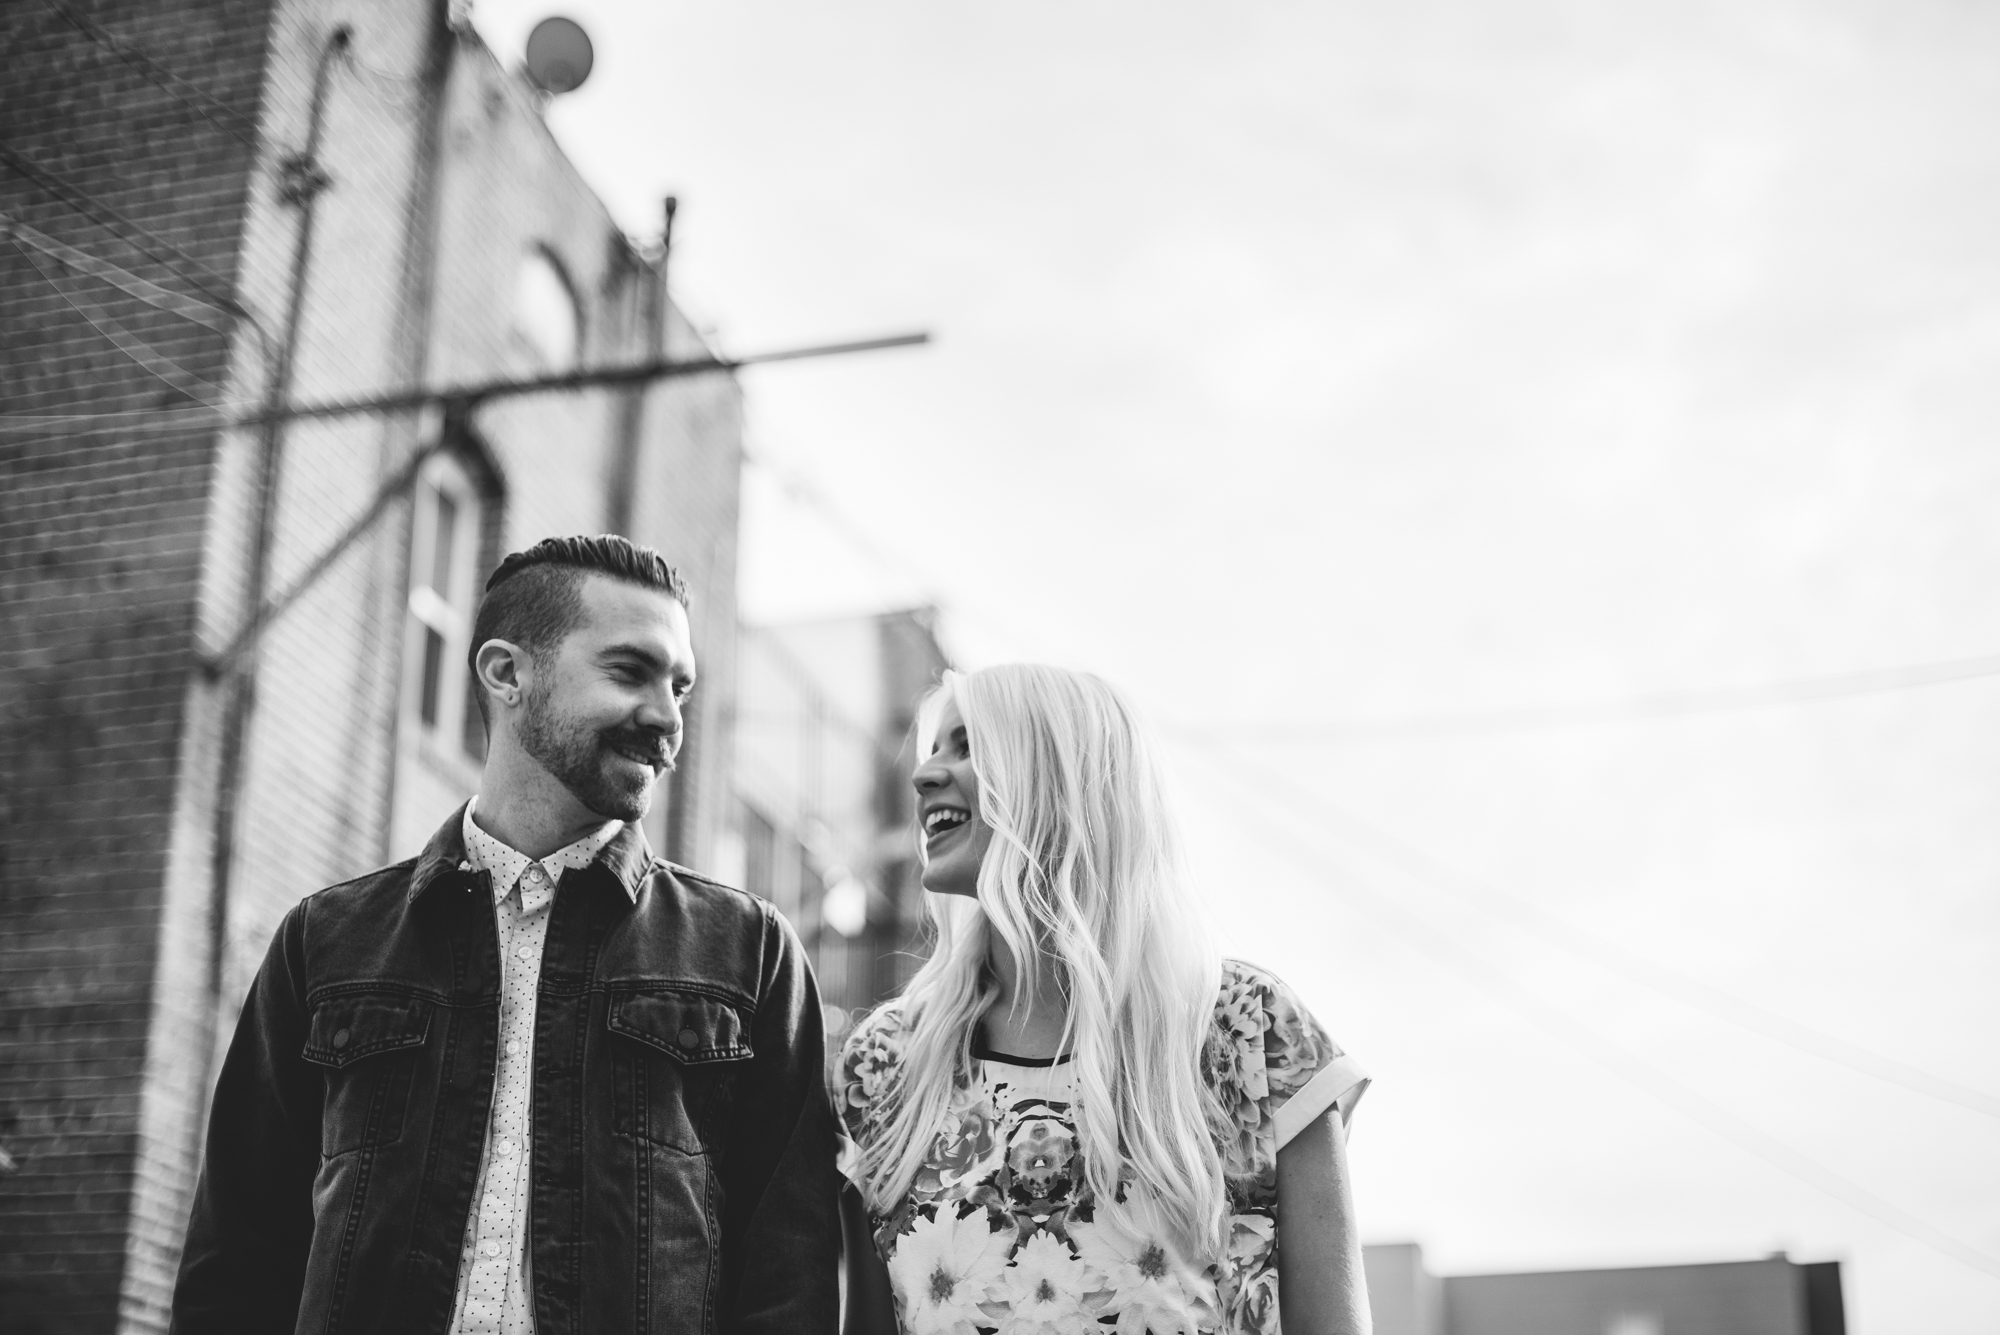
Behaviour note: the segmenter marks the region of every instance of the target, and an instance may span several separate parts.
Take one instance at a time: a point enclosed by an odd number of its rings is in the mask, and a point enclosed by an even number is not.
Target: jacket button
[[[700,1037],[692,1028],[685,1028],[678,1034],[678,1040],[681,1047],[691,1051],[700,1046]]]
[[[350,1039],[350,1030],[343,1028],[335,1032],[332,1038],[332,1046],[337,1049],[344,1048]]]

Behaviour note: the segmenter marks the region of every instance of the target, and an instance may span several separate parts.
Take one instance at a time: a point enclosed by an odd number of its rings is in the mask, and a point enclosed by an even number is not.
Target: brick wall
[[[279,916],[305,893],[380,863],[391,771],[387,728],[398,684],[402,536],[394,511],[357,543],[262,638],[252,659],[255,707],[248,717],[221,926],[220,989],[213,988],[214,841],[224,702],[218,684],[198,676],[189,683],[159,933],[120,1327],[162,1329],[201,1145],[207,1090],[239,1004]],[[312,245],[306,255],[290,399],[309,402],[405,383],[412,374],[411,203],[421,189],[415,165],[425,106],[421,73],[439,8],[405,0],[282,0],[266,16],[259,155],[244,199],[239,264],[241,299],[277,343],[283,338],[303,213],[281,195],[283,161],[308,145],[315,78],[338,27],[351,34],[344,54],[328,60],[318,162],[332,183],[316,200]],[[355,517],[415,444],[417,423],[360,418],[288,425],[276,452],[276,519],[266,586],[286,590]],[[254,429],[222,434],[203,507],[201,587],[194,640],[207,653],[228,644],[243,630],[261,440]],[[246,350],[237,363],[240,399],[261,396],[271,358]]]
[[[338,24],[352,36],[327,78],[319,159],[332,184],[317,200],[290,398],[304,401],[537,370],[510,320],[519,261],[531,247],[558,256],[576,294],[586,363],[701,350],[686,322],[659,304],[657,280],[549,138],[531,93],[428,0],[347,0],[69,5],[27,0],[1,19],[14,69],[0,92],[0,141],[189,253],[164,262],[89,203],[0,162],[0,205],[56,285],[12,244],[0,244],[0,417],[0,548],[0,1145],[18,1164],[0,1177],[0,1330],[161,1329],[188,1205],[215,1056],[279,917],[306,893],[402,855],[477,783],[477,764],[420,736],[411,690],[410,497],[399,498],[259,640],[221,931],[220,990],[211,989],[216,819],[226,696],[194,663],[243,629],[261,445],[253,429],[19,430],[19,417],[186,407],[200,394],[248,404],[262,395],[286,313],[302,213],[280,196],[282,161],[306,145],[315,71]],[[725,782],[722,734],[733,634],[739,399],[734,379],[715,376],[648,389],[635,416],[608,390],[497,404],[474,415],[468,449],[496,485],[486,558],[552,533],[603,531],[622,475],[629,531],[680,561],[694,585],[707,757],[688,770],[689,860],[699,860],[724,805],[702,793]],[[385,479],[442,429],[436,412],[294,424],[283,432],[268,588],[287,589],[368,505]],[[263,338],[236,327],[231,304],[253,315]]]
[[[0,1143],[16,1166],[0,1176],[0,1304],[9,1331],[107,1331],[115,1325],[136,1159],[142,1075],[199,569],[202,517],[214,447],[214,429],[21,430],[18,418],[190,408],[230,378],[228,295],[233,291],[242,205],[255,144],[266,6],[246,0],[69,0],[7,5],[0,26],[9,68],[0,90],[0,209],[10,221],[0,252],[0,414],[16,420],[0,432]]]

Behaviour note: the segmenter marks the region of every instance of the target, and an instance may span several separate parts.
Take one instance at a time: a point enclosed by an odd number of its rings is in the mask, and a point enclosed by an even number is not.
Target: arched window
[[[477,597],[477,569],[485,516],[482,499],[461,461],[443,452],[426,463],[417,486],[408,605],[413,621],[410,704],[415,724],[435,748],[450,745],[476,758],[484,756],[484,734],[465,661]]]
[[[581,318],[575,294],[561,269],[549,253],[536,247],[524,257],[517,274],[514,298],[513,331],[546,371],[569,370],[577,364],[581,335]]]

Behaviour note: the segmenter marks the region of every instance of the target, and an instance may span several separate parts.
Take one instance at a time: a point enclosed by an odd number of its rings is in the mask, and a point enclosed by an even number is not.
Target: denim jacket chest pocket
[[[737,1078],[754,1055],[745,1018],[737,1006],[703,992],[668,990],[617,994],[610,999],[608,1025],[613,1034],[613,1128],[619,1134],[639,1137],[692,1155],[711,1152],[726,1121]]]
[[[410,1093],[431,1020],[432,1006],[428,1001],[397,994],[358,991],[322,999],[313,1009],[302,1059],[324,1069],[325,1093],[322,1117],[322,1156],[329,1158],[358,1149],[390,1144],[402,1134]]]

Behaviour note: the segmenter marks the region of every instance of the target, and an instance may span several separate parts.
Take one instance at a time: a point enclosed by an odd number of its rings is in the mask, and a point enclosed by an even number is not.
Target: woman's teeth
[[[924,819],[923,827],[927,836],[965,824],[970,820],[969,813],[961,810],[946,808],[939,808],[929,813]]]

